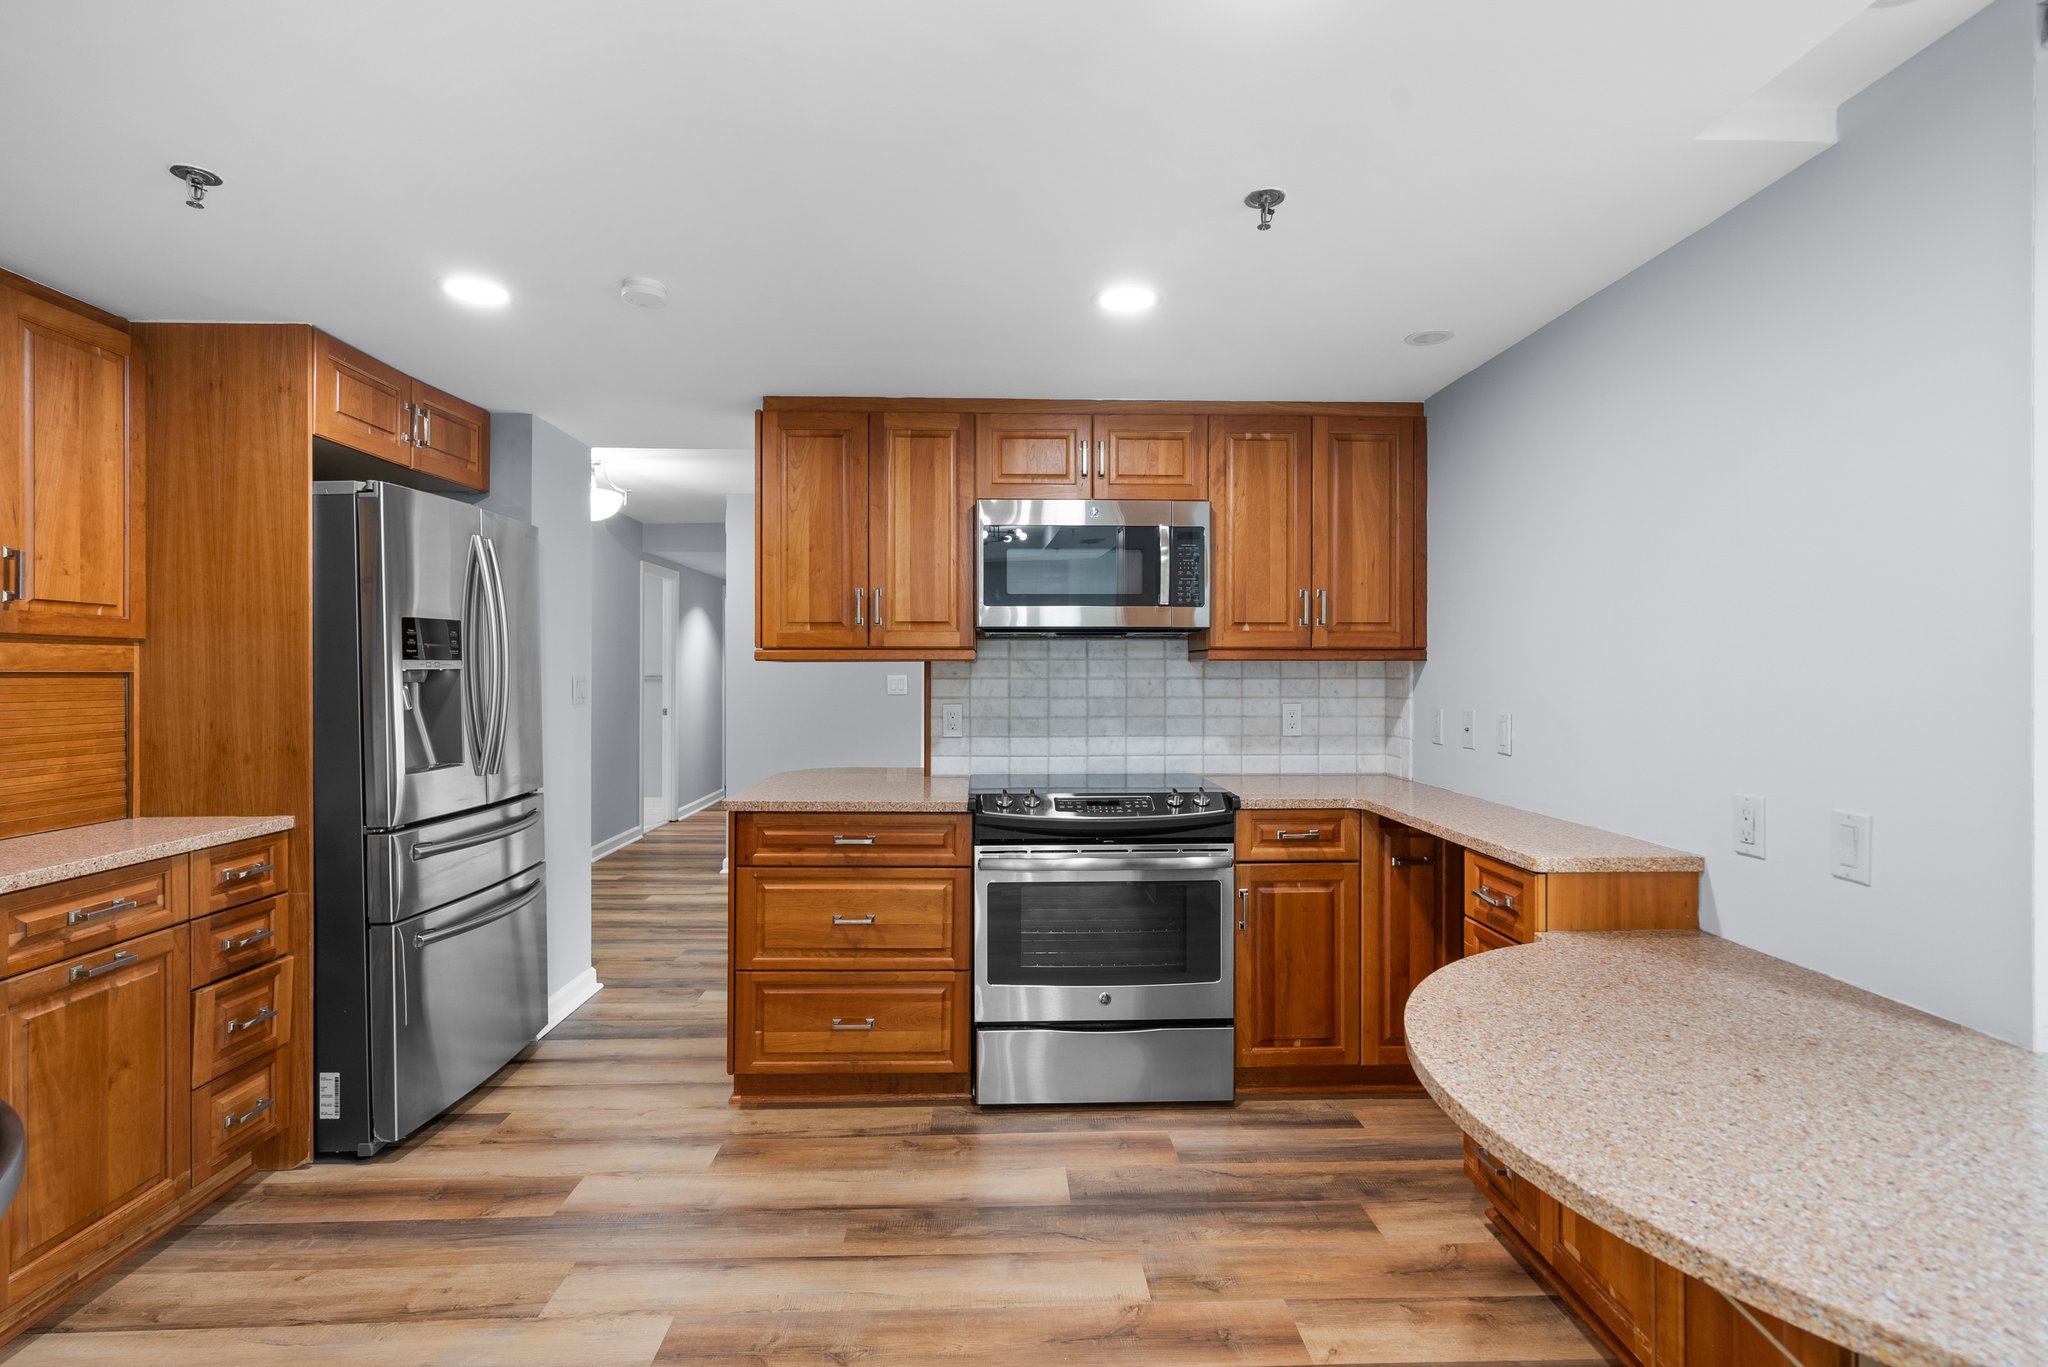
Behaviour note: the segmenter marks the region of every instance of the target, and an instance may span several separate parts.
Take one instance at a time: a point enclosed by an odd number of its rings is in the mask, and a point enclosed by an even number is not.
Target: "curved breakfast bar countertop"
[[[1413,993],[1406,1016],[1409,1057],[1430,1094],[1479,1143],[1560,1202],[1708,1285],[1833,1341],[1892,1364],[2048,1364],[2048,1059],[1710,935],[1689,932],[1571,933],[1464,959],[1432,974]]]

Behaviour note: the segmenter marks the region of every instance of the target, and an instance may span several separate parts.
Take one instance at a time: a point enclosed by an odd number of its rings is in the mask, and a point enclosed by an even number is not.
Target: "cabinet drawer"
[[[282,893],[288,888],[287,872],[289,832],[279,832],[192,854],[194,915],[204,915]]]
[[[967,968],[972,888],[968,869],[880,869],[858,870],[742,868],[737,871],[735,914],[737,965],[744,968]]]
[[[1463,957],[1470,958],[1487,951],[1511,947],[1521,942],[1502,935],[1488,926],[1467,916],[1463,922],[1464,930]]]
[[[1360,818],[1357,812],[1337,810],[1297,810],[1239,811],[1236,827],[1237,859],[1242,862],[1358,860],[1360,852]]]
[[[217,913],[191,924],[190,954],[191,987],[198,988],[279,957],[287,951],[289,898],[282,896]]]
[[[735,974],[737,1073],[960,1073],[967,1072],[970,1031],[967,974],[947,972],[827,973],[742,972]]]
[[[6,925],[5,973],[11,975],[173,925],[183,918],[184,908],[172,881],[180,871],[177,860],[162,860],[21,891],[0,898],[0,914]]]
[[[195,1084],[209,1081],[290,1041],[292,959],[287,957],[193,992],[192,1049],[192,1078]]]
[[[1465,1140],[1465,1166],[1468,1177],[1501,1215],[1534,1247],[1540,1247],[1541,1213],[1544,1194],[1469,1138]]]
[[[1516,942],[1529,942],[1536,931],[1544,928],[1543,907],[1544,878],[1468,851],[1465,860],[1465,914]]]
[[[197,1088],[191,1096],[193,1182],[196,1187],[282,1129],[279,1054],[273,1052]]]
[[[747,813],[736,813],[735,858],[739,865],[830,867],[884,865],[915,866],[966,866],[971,850],[970,821],[968,816],[844,813]]]

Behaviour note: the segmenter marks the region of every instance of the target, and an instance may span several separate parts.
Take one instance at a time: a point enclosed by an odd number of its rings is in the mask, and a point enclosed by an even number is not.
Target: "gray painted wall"
[[[2008,1040],[2028,1042],[2031,1028],[2030,475],[2032,5],[2001,0],[1843,108],[1840,144],[1430,400],[1431,646],[1416,692],[1417,778],[1702,852],[1709,858],[1703,922],[1721,934]],[[1874,884],[1865,888],[1829,876],[1829,809],[1872,813]],[[1767,798],[1767,860],[1732,853],[1733,794]],[[1512,758],[1490,744],[1496,711],[1516,719]],[[1478,710],[1480,749],[1458,749],[1456,716]],[[1430,744],[1431,709],[1446,709],[1449,745]]]
[[[724,785],[724,692],[725,582],[689,568],[679,568],[679,619],[676,633],[678,668],[676,683],[675,732],[678,750],[677,801],[685,806],[716,794]]]
[[[586,522],[593,548],[592,600],[589,606],[593,655],[590,842],[594,846],[640,827],[640,595],[641,523],[622,513],[598,523]]]
[[[788,663],[755,661],[753,654],[755,591],[755,496],[729,497],[726,520],[728,567],[726,679],[726,775],[730,790],[736,792],[774,773],[799,768],[847,766],[923,767],[923,665],[916,662],[848,663]],[[906,676],[906,695],[887,696],[884,682],[890,673]]]

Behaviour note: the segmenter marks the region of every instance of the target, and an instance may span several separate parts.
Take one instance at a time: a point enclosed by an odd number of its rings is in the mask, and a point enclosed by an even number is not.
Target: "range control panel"
[[[1156,814],[1160,810],[1150,794],[1124,794],[1099,796],[1058,796],[1054,798],[1054,811],[1085,816],[1107,817],[1112,816],[1143,816]]]

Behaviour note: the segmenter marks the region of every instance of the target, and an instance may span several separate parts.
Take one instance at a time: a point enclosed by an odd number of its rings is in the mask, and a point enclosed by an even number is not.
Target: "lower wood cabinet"
[[[1587,1303],[1598,1318],[1642,1364],[1658,1362],[1658,1261],[1649,1254],[1612,1234],[1561,1203],[1553,1203],[1550,1234],[1544,1249],[1546,1259],[1557,1275]]]
[[[1457,848],[1434,836],[1388,822],[1377,822],[1379,837],[1366,857],[1376,863],[1376,876],[1366,881],[1365,968],[1365,1061],[1385,1065],[1406,1065],[1405,1010],[1414,988],[1432,972],[1460,956],[1454,929],[1456,914],[1449,888],[1457,879],[1446,868],[1456,858]]]
[[[970,995],[965,974],[949,972],[774,973],[740,973],[736,1010],[736,1041],[740,1071],[752,1073],[967,1073],[971,1035]]]
[[[1359,870],[1357,863],[1239,864],[1235,973],[1237,1065],[1242,1068],[1354,1065],[1361,1061],[1362,1031],[1360,984],[1361,960]]]
[[[191,1098],[191,1144],[193,1183],[197,1187],[234,1168],[261,1143],[281,1131],[279,1056],[273,1051],[196,1089]]]
[[[732,882],[735,966],[747,969],[801,969],[852,965],[880,969],[967,969],[973,889],[968,869],[830,869],[744,868]]]

